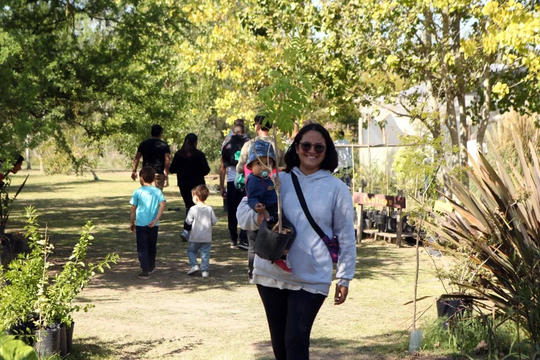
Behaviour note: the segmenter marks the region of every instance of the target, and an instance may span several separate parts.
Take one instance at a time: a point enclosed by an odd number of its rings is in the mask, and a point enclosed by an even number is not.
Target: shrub
[[[53,247],[49,242],[47,234],[43,235],[38,232],[37,216],[34,208],[28,207],[26,215],[27,219],[25,229],[31,251],[29,254],[23,254],[8,264],[6,271],[0,266],[0,329],[12,329],[16,327],[31,327],[44,328],[54,323],[70,325],[73,320],[72,313],[81,310],[80,306],[72,304],[75,298],[98,272],[103,272],[105,267],[109,267],[109,263],[116,263],[118,256],[114,254],[108,254],[105,259],[95,264],[86,261],[87,251],[93,239],[91,234],[92,226],[91,222],[87,222],[83,229],[78,243],[74,246],[72,254],[59,273],[53,275],[50,271],[51,264],[49,257],[52,253]],[[83,309],[87,311],[91,304],[87,304]]]
[[[540,170],[535,152],[531,151],[532,161],[527,160],[519,137],[514,134],[514,141],[522,172],[515,169],[508,173],[500,157],[496,157],[495,169],[483,155],[479,153],[478,162],[470,157],[472,168],[468,173],[471,183],[477,189],[474,193],[467,188],[456,178],[451,176],[447,184],[455,200],[449,199],[454,209],[443,210],[444,215],[426,226],[439,235],[441,240],[454,244],[457,248],[466,247],[470,248],[469,256],[478,268],[486,272],[459,286],[467,287],[477,294],[490,300],[496,305],[498,314],[515,321],[526,334],[526,340],[530,345],[529,357],[533,359],[540,357],[540,265]],[[452,248],[445,248],[451,252]]]

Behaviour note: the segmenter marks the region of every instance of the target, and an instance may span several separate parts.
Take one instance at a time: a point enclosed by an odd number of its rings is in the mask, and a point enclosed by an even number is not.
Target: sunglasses
[[[313,144],[309,142],[301,142],[299,144],[302,151],[307,152],[313,147],[316,153],[320,154],[324,152],[326,148],[326,146],[322,144]]]

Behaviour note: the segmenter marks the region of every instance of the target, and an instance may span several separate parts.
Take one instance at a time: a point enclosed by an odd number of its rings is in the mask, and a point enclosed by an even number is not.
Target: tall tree
[[[337,96],[358,100],[368,105],[380,103],[397,104],[406,110],[401,114],[422,122],[433,138],[443,136],[443,128],[447,129],[452,145],[461,148],[461,154],[452,159],[454,165],[467,165],[465,146],[470,137],[467,115],[479,124],[477,135],[480,145],[483,140],[490,112],[497,108],[503,111],[510,106],[534,108],[537,99],[524,99],[532,90],[522,85],[538,78],[538,11],[535,2],[528,3],[460,0],[396,2],[384,1],[323,1],[321,5],[321,45],[324,49],[327,81]],[[482,112],[474,114],[474,106],[465,102],[466,93],[477,93]],[[508,72],[524,74],[519,86],[508,76]],[[497,95],[497,102],[493,101],[492,93]]]
[[[181,8],[169,5],[168,1],[139,1],[135,2],[106,0],[29,2],[21,0],[0,3],[0,130],[1,152],[23,149],[27,135],[31,135],[31,146],[53,136],[65,144],[63,130],[65,126],[79,126],[84,128],[89,138],[97,138],[117,133],[131,134],[148,133],[146,124],[153,122],[172,123],[176,115],[186,103],[185,95],[171,84],[183,81],[172,71],[174,67],[171,58],[173,40],[184,34],[189,25]]]

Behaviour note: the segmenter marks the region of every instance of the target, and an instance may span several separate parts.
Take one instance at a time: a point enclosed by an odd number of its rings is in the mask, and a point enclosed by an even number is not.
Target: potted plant
[[[300,119],[303,111],[308,105],[308,100],[312,91],[311,83],[302,73],[293,71],[287,76],[277,70],[272,70],[269,75],[273,83],[259,92],[259,98],[265,108],[261,113],[265,116],[264,123],[269,123],[273,125],[273,133],[274,143],[272,147],[278,142],[278,129],[289,134],[294,130],[294,119]],[[272,229],[267,228],[266,221],[261,225],[256,242],[256,253],[261,255],[264,244],[280,243],[280,247],[272,247],[276,256],[281,256],[286,246],[294,239],[295,233],[292,225],[283,215],[279,173],[274,171],[271,178],[277,195],[278,204],[278,221]],[[293,68],[298,55],[305,52],[305,47],[299,39],[290,39],[292,45],[285,52],[285,60]],[[271,164],[267,163],[267,168],[273,168]],[[276,154],[277,149],[273,149]],[[278,258],[268,260],[277,260]]]
[[[532,151],[526,156],[521,142],[517,134],[513,132],[515,146],[518,156],[518,166],[510,166],[508,171],[506,165],[496,153],[494,165],[490,164],[484,155],[478,154],[477,160],[469,156],[471,168],[468,172],[469,179],[476,191],[471,191],[456,178],[451,176],[447,184],[453,196],[447,199],[452,205],[452,209],[443,209],[437,219],[426,226],[453,247],[447,247],[447,251],[454,252],[463,246],[472,250],[467,255],[477,268],[485,272],[474,277],[472,284],[462,284],[479,296],[487,298],[495,304],[497,312],[514,321],[519,328],[526,335],[520,339],[525,341],[528,354],[531,358],[538,356],[540,345],[540,266],[540,224],[537,220],[540,207],[540,194],[537,189],[540,182],[539,161],[536,152]]]
[[[119,257],[115,254],[109,254],[97,264],[86,262],[87,251],[93,238],[91,234],[92,225],[89,221],[84,227],[79,240],[73,249],[72,254],[59,272],[53,275],[50,270],[52,264],[49,259],[53,248],[46,233],[42,236],[38,231],[37,216],[34,208],[26,208],[26,215],[27,219],[25,229],[31,250],[29,254],[21,255],[10,263],[0,278],[0,313],[2,321],[0,326],[13,332],[34,333],[38,338],[37,346],[41,355],[59,351],[65,355],[70,351],[73,325],[72,313],[83,309],[87,311],[92,305],[88,304],[82,308],[78,305],[72,304],[75,298],[98,272],[103,272],[105,267],[109,267],[110,262],[115,263]],[[41,349],[42,344],[49,344]]]

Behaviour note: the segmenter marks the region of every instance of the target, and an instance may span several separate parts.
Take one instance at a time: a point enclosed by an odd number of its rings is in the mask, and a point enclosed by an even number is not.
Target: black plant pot
[[[374,214],[372,210],[368,210],[370,211],[365,211],[365,218],[372,220],[373,220],[373,218]]]
[[[376,214],[374,219],[378,229],[381,232],[385,232],[386,230],[386,228],[387,216],[385,212],[381,212],[380,214]]]
[[[60,352],[60,327],[59,326],[49,329],[45,329],[41,330],[41,342],[38,341],[39,331],[36,331],[36,341],[34,345],[33,344],[34,349],[38,354],[40,358],[53,356],[52,355]]]
[[[70,326],[65,325],[67,324],[62,324],[62,325],[60,329],[60,354],[61,356],[65,356],[71,353],[73,336],[74,325],[73,321]]]
[[[372,220],[368,218],[365,218],[363,219],[364,223],[364,228],[368,230],[373,228],[373,224]]]
[[[67,352],[68,354],[71,353],[73,341],[74,326],[74,322],[73,321],[69,327],[66,327],[66,342]]]
[[[60,340],[59,341],[59,345],[60,355],[62,356],[66,356],[68,352],[67,349],[67,336],[66,325],[64,324],[62,324],[60,328],[60,332],[59,336]]]
[[[388,217],[386,227],[387,227],[386,231],[392,233],[396,233],[397,231],[397,219],[394,217]]]
[[[33,321],[27,321],[29,322],[21,323],[17,324],[6,330],[6,334],[12,335],[17,339],[21,340],[25,343],[31,346],[33,345],[35,340],[34,336],[35,328]]]
[[[437,301],[437,312],[439,317],[446,317],[451,318],[461,316],[465,312],[472,310],[472,308],[474,297],[463,294],[443,294]]]
[[[293,242],[296,234],[294,227],[283,215],[282,222],[283,228],[291,230],[290,232],[285,234],[274,232],[264,219],[257,234],[254,252],[260,257],[267,260],[274,261],[281,259],[282,256],[285,249],[289,249]]]

